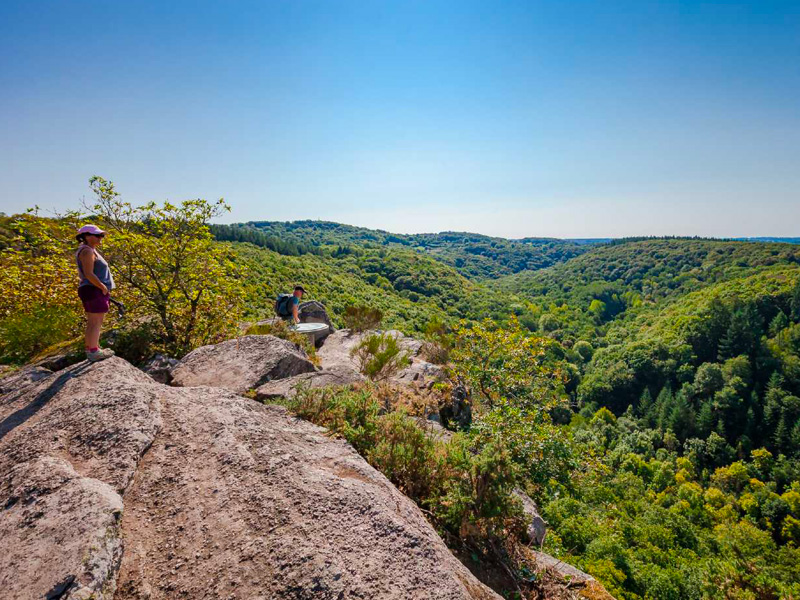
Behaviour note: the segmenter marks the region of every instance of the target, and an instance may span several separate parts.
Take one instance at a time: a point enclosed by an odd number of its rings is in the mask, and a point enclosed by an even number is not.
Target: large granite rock
[[[539,513],[535,502],[521,489],[518,488],[513,491],[514,496],[518,498],[521,503],[523,512],[528,522],[526,533],[526,542],[533,544],[541,548],[543,544],[547,532],[546,523]]]
[[[299,305],[298,310],[298,317],[301,323],[323,323],[327,325],[328,329],[315,334],[314,335],[315,346],[319,347],[331,333],[335,331],[326,309],[324,305],[317,301],[308,301]]]
[[[4,380],[0,392],[0,482],[0,548],[0,584],[4,597],[22,600],[48,598],[89,600],[111,598],[122,552],[120,522],[123,504],[122,494],[134,476],[140,457],[152,443],[161,425],[159,395],[150,378],[121,359],[111,359],[94,365],[84,362],[54,374],[39,368],[25,369]]]
[[[4,597],[19,600],[127,600],[188,598],[274,600],[286,598],[499,599],[452,556],[418,508],[343,441],[329,438],[323,429],[292,417],[279,407],[265,406],[219,387],[167,387],[120,359],[114,358],[92,365],[84,362],[54,374],[39,370],[16,373],[10,386],[6,377],[0,389],[0,584]]]
[[[349,385],[365,381],[365,377],[349,367],[336,366],[331,369],[301,374],[288,378],[270,381],[256,389],[256,400],[267,401],[277,398],[293,398],[298,388],[305,387],[314,388]]]
[[[443,368],[423,360],[419,356],[422,345],[421,341],[405,336],[399,331],[390,330],[384,333],[398,337],[400,347],[407,353],[411,361],[409,366],[399,372],[387,381],[397,384],[414,384],[421,387],[446,378]],[[360,333],[353,333],[347,329],[341,329],[328,336],[324,344],[316,353],[322,369],[347,368],[358,371],[358,361],[351,356],[351,352],[366,336],[376,333],[372,331]]]
[[[269,335],[247,335],[236,339],[226,341],[219,344],[200,347],[187,355],[171,370],[172,385],[181,387],[202,386],[210,386],[223,388],[239,393],[244,393],[274,379],[281,379],[304,373],[313,372],[316,368],[302,349],[291,342]]]

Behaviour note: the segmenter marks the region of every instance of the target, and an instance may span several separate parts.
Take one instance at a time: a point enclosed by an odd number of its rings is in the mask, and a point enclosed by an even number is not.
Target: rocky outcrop
[[[385,332],[398,338],[400,347],[407,352],[411,361],[410,365],[389,379],[389,383],[402,384],[409,384],[413,383],[419,386],[424,386],[434,382],[444,380],[445,376],[444,370],[439,366],[422,360],[419,355],[423,342],[404,336],[400,331],[389,331]],[[342,329],[328,336],[322,348],[318,350],[317,355],[322,369],[331,369],[335,367],[358,370],[358,364],[356,360],[350,353],[361,341],[366,336],[376,332],[352,333],[347,329]]]
[[[499,599],[452,556],[417,507],[343,441],[329,438],[321,428],[291,417],[282,408],[265,406],[219,387],[167,387],[118,358],[91,365],[84,362],[56,373],[38,369],[24,370],[0,380],[0,539],[0,588],[5,596],[17,600],[56,598],[63,600],[162,600],[178,598],[273,599],[288,598]]]
[[[514,496],[521,502],[522,509],[528,523],[526,530],[526,537],[525,541],[540,547],[543,545],[547,530],[546,523],[539,513],[535,502],[524,492],[518,488],[513,491]]]
[[[142,370],[149,375],[156,381],[163,384],[169,384],[172,380],[172,369],[176,367],[179,362],[177,359],[161,354],[156,354],[142,366]]]
[[[321,345],[329,335],[335,331],[326,309],[324,305],[317,301],[308,301],[299,305],[298,310],[298,317],[301,323],[325,323],[329,328],[315,335],[314,341],[317,346]]]
[[[122,551],[120,524],[123,502],[121,496],[132,480],[140,458],[153,441],[161,423],[158,395],[150,378],[119,358],[92,366],[84,362],[54,374],[40,368],[26,369],[3,380],[0,389],[0,504],[4,509],[0,515],[0,588],[8,598],[106,598],[113,589]]]
[[[237,393],[242,393],[260,386],[269,381],[315,371],[315,367],[303,350],[291,342],[269,335],[247,335],[215,345],[203,346],[191,352],[172,369],[172,385],[184,387],[199,386],[213,386],[227,389]]]
[[[270,381],[256,389],[256,399],[266,401],[281,397],[286,398],[293,398],[298,388],[304,387],[311,388],[345,386],[365,381],[365,377],[351,368],[339,366],[334,366],[333,368],[310,373],[306,373],[283,379]]]

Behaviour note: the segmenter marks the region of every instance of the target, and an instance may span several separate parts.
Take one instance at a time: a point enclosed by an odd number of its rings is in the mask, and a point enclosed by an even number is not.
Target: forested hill
[[[464,276],[475,279],[487,279],[528,270],[538,270],[570,259],[581,254],[598,242],[593,240],[572,241],[549,238],[527,238],[514,240],[461,232],[451,232],[405,235],[329,222],[307,220],[290,222],[259,221],[227,226],[215,226],[214,232],[218,239],[230,241],[247,241],[271,248],[283,254],[295,254],[309,252],[323,252],[336,256],[365,249],[392,248],[405,248],[428,254],[438,260],[455,268]],[[289,250],[281,251],[281,243]]]

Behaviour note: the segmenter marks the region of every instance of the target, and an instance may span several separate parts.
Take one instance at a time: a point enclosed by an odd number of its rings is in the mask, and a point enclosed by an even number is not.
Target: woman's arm
[[[95,286],[99,288],[105,296],[109,293],[107,288],[97,277],[94,273],[93,270],[95,259],[95,253],[89,248],[85,248],[80,253],[79,258],[84,276],[89,281]]]

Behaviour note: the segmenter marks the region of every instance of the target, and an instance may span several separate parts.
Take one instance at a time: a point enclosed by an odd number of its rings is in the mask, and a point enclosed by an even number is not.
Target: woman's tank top
[[[111,273],[107,262],[98,251],[86,245],[81,245],[76,253],[76,260],[80,281],[79,288],[88,285],[93,285],[85,276],[79,257],[81,252],[85,248],[89,248],[95,253],[95,258],[93,271],[95,276],[110,290],[115,287],[113,277]]]

